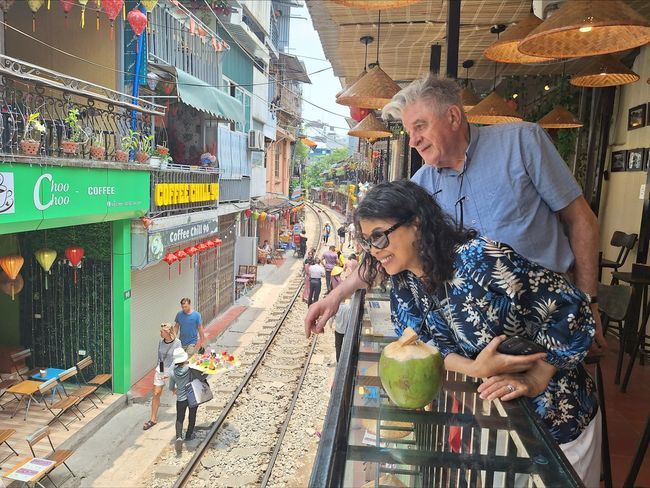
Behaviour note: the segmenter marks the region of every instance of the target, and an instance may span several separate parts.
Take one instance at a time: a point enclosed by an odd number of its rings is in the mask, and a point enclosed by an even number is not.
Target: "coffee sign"
[[[185,242],[210,236],[218,231],[218,222],[215,218],[214,220],[205,221],[167,229],[150,233],[148,236],[148,258],[149,262],[157,261],[163,258],[166,249],[171,247],[178,246],[182,247]]]
[[[17,163],[0,163],[0,234],[105,221],[136,218],[145,214],[149,206],[149,173],[142,171],[123,171],[91,168],[34,166]]]

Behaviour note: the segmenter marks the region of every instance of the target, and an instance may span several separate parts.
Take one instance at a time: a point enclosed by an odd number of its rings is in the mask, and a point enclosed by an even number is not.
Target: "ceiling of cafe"
[[[424,75],[429,69],[431,45],[438,43],[442,46],[441,73],[446,73],[446,28],[448,0],[425,0],[409,7],[381,11],[380,50],[379,61],[382,68],[398,83],[407,82]],[[329,0],[305,0],[315,27],[319,34],[325,54],[332,64],[335,75],[343,79],[356,77],[363,70],[364,56],[364,46],[359,40],[362,36],[371,35],[376,40],[368,46],[368,64],[376,60],[378,11],[369,11],[342,6]],[[497,37],[489,31],[493,24],[510,24],[526,16],[531,10],[531,0],[462,0],[458,76],[464,78],[466,73],[462,65],[464,60],[473,59],[476,65],[468,72],[471,79],[491,80],[494,76],[494,63],[483,56],[483,52]],[[562,74],[563,62],[529,65],[501,64],[497,66],[497,75]],[[630,5],[645,16],[650,17],[650,0],[624,0]],[[585,62],[577,60],[567,62],[565,67],[567,74],[577,71]],[[594,0],[594,9],[598,2],[607,0]]]

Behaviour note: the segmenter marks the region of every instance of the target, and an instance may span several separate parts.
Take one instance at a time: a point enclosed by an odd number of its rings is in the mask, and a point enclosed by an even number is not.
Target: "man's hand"
[[[336,314],[343,297],[341,297],[335,293],[330,293],[324,298],[314,303],[309,307],[304,323],[306,337],[309,338],[312,333],[317,334],[323,333],[327,321]]]
[[[607,341],[604,336],[602,323],[599,310],[597,304],[592,304],[591,307],[592,312],[595,322],[595,336],[589,351],[589,354],[594,355],[602,355],[608,347]]]
[[[546,353],[538,353],[519,356],[506,354],[502,354],[497,351],[498,346],[507,338],[504,334],[493,338],[491,342],[481,351],[474,361],[475,376],[481,378],[487,378],[495,375],[521,373],[531,368],[538,360],[542,360],[546,358]]]

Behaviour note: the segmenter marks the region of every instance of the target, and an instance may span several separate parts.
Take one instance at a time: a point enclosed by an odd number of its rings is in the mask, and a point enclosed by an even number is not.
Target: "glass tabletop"
[[[396,486],[422,487],[445,486],[504,486],[565,487],[581,485],[570,465],[526,399],[506,402],[481,400],[477,393],[479,380],[449,371],[438,396],[426,409],[412,410],[398,408],[389,401],[378,376],[378,364],[382,347],[396,339],[390,321],[390,307],[385,295],[374,294],[366,297],[366,311],[361,322],[356,369],[349,409],[350,416],[344,472],[342,485],[347,487]]]

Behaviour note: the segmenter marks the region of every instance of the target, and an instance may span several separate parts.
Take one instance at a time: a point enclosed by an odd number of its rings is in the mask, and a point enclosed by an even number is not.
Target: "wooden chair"
[[[31,358],[32,354],[31,349],[26,349],[10,355],[11,360],[14,368],[17,374],[21,380],[28,380],[32,375],[37,374],[40,368],[34,368],[30,370],[28,366],[27,367],[27,371],[23,370],[21,372],[21,367],[23,364],[27,365],[27,360]]]
[[[12,451],[14,455],[19,456],[19,455],[7,441],[17,432],[13,429],[2,429],[0,432],[0,445],[5,444]],[[12,455],[10,454],[2,460],[0,464],[3,464]]]
[[[254,275],[253,281],[253,285],[257,283],[257,273],[258,267],[255,265],[248,265],[247,268],[247,274],[251,274]]]
[[[67,464],[66,461],[74,454],[74,450],[56,450],[52,442],[50,435],[50,426],[46,426],[41,428],[26,438],[28,444],[33,457],[37,457],[47,459],[55,462],[54,466],[45,476],[56,488],[57,486],[51,478],[50,475],[52,471],[61,465],[64,465],[73,477],[77,477]],[[41,441],[45,439],[46,437],[52,450],[52,451],[44,456],[42,455],[37,455],[34,448]]]
[[[619,344],[619,348],[615,378],[615,384],[619,384],[625,351],[623,324],[627,316],[632,294],[632,287],[625,285],[604,285],[600,284],[598,288],[598,293],[599,301],[598,305],[603,326],[603,333],[606,334],[611,324],[615,323]]]
[[[599,265],[599,282],[602,277],[602,271],[605,267],[613,270],[611,271],[616,271],[625,264],[625,262],[631,250],[637,242],[638,236],[637,234],[629,234],[619,231],[615,231],[612,236],[610,243],[611,246],[619,248],[619,253],[615,261],[609,260],[601,257]],[[611,284],[616,284],[613,278]]]
[[[48,402],[46,396],[54,391],[57,387],[59,383],[57,379],[54,378],[43,383],[39,386],[39,391],[44,405],[53,416],[53,418],[48,423],[48,425],[57,420],[67,430],[69,430],[68,426],[72,421],[67,424],[63,422],[62,418],[66,413],[70,412],[74,414],[78,421],[82,418],[75,412],[75,408],[83,416],[78,406],[80,398],[72,396],[67,396],[63,397],[57,389],[60,398],[57,402],[53,400],[51,406]]]
[[[99,408],[92,399],[90,395],[94,395],[101,401],[100,397],[95,393],[98,387],[94,385],[88,385],[82,386],[78,378],[78,371],[76,366],[66,370],[58,375],[57,379],[67,396],[71,396],[79,398],[78,406],[85,400],[88,400],[95,408]],[[65,388],[65,382],[74,377],[76,380],[76,388],[69,393]],[[85,413],[78,407],[82,414]]]
[[[0,399],[7,393],[7,389],[19,383],[21,381],[14,378],[4,379],[0,374]],[[4,410],[4,404],[0,404],[0,409]],[[5,404],[11,402],[13,399],[8,402],[5,402]]]
[[[238,276],[243,276],[241,275],[247,274],[247,265],[239,265],[238,270]]]
[[[103,386],[108,390],[110,395],[114,394],[106,385],[112,378],[112,374],[98,374],[89,380],[86,380],[83,370],[93,365],[92,357],[88,356],[76,364],[77,371],[85,384],[92,386],[97,386],[97,396],[100,397],[98,393],[99,389]]]

